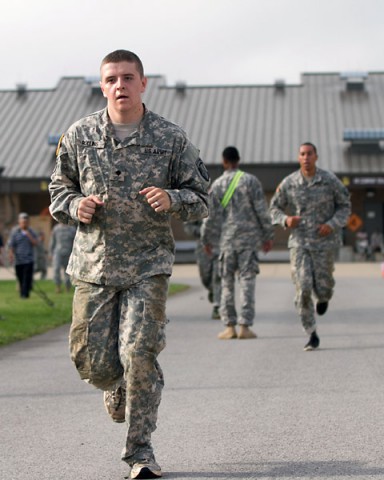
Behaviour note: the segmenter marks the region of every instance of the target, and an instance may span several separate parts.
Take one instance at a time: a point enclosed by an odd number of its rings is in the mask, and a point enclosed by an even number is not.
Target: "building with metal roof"
[[[149,76],[144,101],[147,107],[180,125],[186,130],[193,143],[200,148],[202,157],[214,179],[221,173],[221,152],[228,144],[239,148],[243,169],[257,175],[263,183],[268,199],[282,178],[297,168],[297,154],[300,143],[310,141],[317,145],[319,156],[318,165],[337,174],[350,189],[352,194],[354,219],[346,236],[346,243],[353,243],[356,230],[384,232],[384,72],[343,72],[339,73],[304,73],[300,84],[288,85],[281,79],[270,85],[239,85],[189,86],[183,83],[168,87],[163,76]],[[1,128],[0,137],[0,222],[6,225],[14,224],[18,211],[28,211],[32,216],[47,213],[49,198],[47,188],[54,164],[57,140],[73,121],[106,106],[97,79],[81,77],[65,77],[60,80],[56,88],[48,90],[30,90],[24,85],[18,85],[16,89],[0,91]],[[283,245],[284,234],[279,242]]]

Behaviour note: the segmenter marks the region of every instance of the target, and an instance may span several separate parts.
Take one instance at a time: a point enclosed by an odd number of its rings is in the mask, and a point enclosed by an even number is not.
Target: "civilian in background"
[[[18,226],[15,226],[11,231],[8,243],[9,255],[10,263],[15,265],[16,276],[19,284],[20,298],[28,298],[32,289],[33,282],[34,262],[34,248],[38,242],[38,238],[36,233],[29,225],[29,215],[26,213],[20,213],[18,217]]]

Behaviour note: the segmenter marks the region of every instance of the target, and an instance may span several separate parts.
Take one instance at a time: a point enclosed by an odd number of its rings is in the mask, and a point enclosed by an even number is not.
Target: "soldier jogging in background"
[[[220,317],[226,328],[218,335],[218,339],[247,339],[256,338],[256,334],[249,328],[254,324],[255,312],[255,296],[256,276],[259,272],[258,253],[260,249],[267,253],[272,247],[273,230],[262,186],[258,179],[253,175],[243,172],[239,168],[240,157],[238,150],[231,146],[224,149],[222,156],[224,172],[220,177],[213,182],[210,193],[209,216],[203,223],[202,230],[202,242],[208,254],[212,252],[212,241],[219,236],[220,240],[219,267],[221,283]],[[236,275],[238,276],[240,293],[240,309],[238,315],[235,305],[235,285]],[[235,330],[239,324],[239,333]]]
[[[53,279],[56,286],[56,293],[62,293],[62,273],[64,277],[64,283],[66,291],[69,292],[71,288],[71,282],[70,277],[66,272],[67,267],[72,249],[74,240],[76,233],[76,227],[60,223],[55,225],[52,231],[49,248],[50,255],[52,259],[53,273]]]
[[[45,235],[43,231],[38,231],[38,242],[35,248],[34,272],[35,273],[40,273],[40,279],[42,280],[46,278],[47,274],[47,253],[45,245]]]
[[[300,169],[286,177],[279,185],[271,201],[270,208],[273,223],[291,230],[288,245],[290,252],[290,257],[292,278],[296,288],[295,304],[299,314],[303,328],[310,338],[304,347],[305,352],[319,347],[320,341],[317,330],[314,305],[312,295],[317,297],[316,311],[318,315],[325,315],[329,302],[332,297],[335,283],[333,276],[335,252],[341,243],[341,229],[346,225],[351,208],[348,190],[333,173],[317,168],[316,163],[318,158],[316,146],[307,141],[300,146],[298,158]]]
[[[195,253],[200,279],[203,285],[208,291],[208,301],[213,304],[211,318],[218,321],[220,318],[219,308],[220,304],[221,288],[221,280],[219,275],[218,266],[219,248],[218,239],[212,239],[212,254],[207,254],[201,242],[201,231],[202,223],[206,221],[206,218],[202,221],[188,222],[184,222],[184,229],[186,233],[196,239],[196,246]]]
[[[131,466],[130,478],[154,478],[163,475],[156,461],[150,436],[155,429],[164,380],[157,358],[165,346],[166,306],[169,278],[172,272],[175,245],[171,228],[171,214],[182,221],[198,220],[208,215],[208,194],[209,176],[196,148],[181,128],[147,109],[141,100],[147,84],[141,60],[133,52],[118,50],[106,55],[101,64],[101,88],[108,107],[76,122],[64,135],[58,149],[58,157],[49,188],[51,196],[50,212],[58,222],[78,225],[72,252],[67,270],[75,287],[70,342],[71,357],[82,379],[104,391],[104,404],[113,421],[127,424],[127,434],[122,459]]]

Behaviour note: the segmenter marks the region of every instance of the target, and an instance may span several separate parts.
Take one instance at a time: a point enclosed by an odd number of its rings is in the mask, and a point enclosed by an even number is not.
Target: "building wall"
[[[357,232],[366,231],[369,236],[375,231],[384,233],[384,182],[379,181],[380,177],[375,177],[376,181],[369,177],[359,177],[359,181],[354,181],[349,176],[347,181],[345,176],[341,175],[341,179],[348,184],[351,194],[352,212],[362,222],[357,230],[345,229],[344,234],[344,244],[355,248]],[[5,239],[10,230],[17,222],[18,213],[25,210],[31,217],[31,221],[38,230],[44,230],[47,243],[49,241],[50,231],[54,223],[48,212],[50,200],[47,190],[34,193],[0,193],[0,223]],[[284,177],[298,168],[298,164],[292,163],[279,166],[251,165],[241,165],[242,169],[257,176],[263,185],[268,205],[277,186]],[[182,221],[172,218],[172,227],[176,241],[186,241],[193,240],[185,233]],[[289,231],[276,227],[275,234],[274,249],[278,250],[286,248]],[[222,166],[207,166],[212,179],[218,178],[222,173]]]

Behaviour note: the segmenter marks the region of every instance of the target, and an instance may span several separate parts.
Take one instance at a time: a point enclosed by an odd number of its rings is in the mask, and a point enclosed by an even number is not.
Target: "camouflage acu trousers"
[[[209,291],[212,296],[213,304],[219,306],[220,302],[221,290],[221,281],[219,273],[218,262],[219,255],[216,252],[209,256],[204,250],[202,244],[198,241],[196,248],[196,258],[199,271],[200,280],[205,288]]]
[[[157,413],[161,398],[161,392],[164,385],[163,373],[156,358],[166,345],[165,332],[166,317],[165,310],[169,277],[165,275],[157,275],[141,281],[125,289],[86,283],[75,279],[75,291],[73,303],[73,317],[70,333],[70,349],[71,357],[82,379],[102,390],[113,390],[125,382],[126,386],[126,420],[128,428],[126,444],[122,454],[123,460],[128,461],[138,455],[152,453],[151,434],[156,428]]]
[[[213,299],[213,303],[216,307],[220,305],[221,297],[221,279],[219,265],[219,255],[217,254],[213,254],[212,257],[212,287]]]
[[[199,240],[197,243],[195,252],[197,264],[198,266],[200,279],[203,285],[209,292],[212,288],[212,266],[213,268],[212,260],[212,256],[210,256],[204,251],[203,246]]]
[[[290,255],[292,279],[296,289],[295,305],[299,313],[303,328],[308,335],[316,330],[316,321],[314,312],[313,293],[319,302],[327,302],[332,298],[335,282],[333,277],[334,265],[334,250],[310,250],[299,248],[290,248]]]
[[[256,253],[252,250],[238,251],[227,251],[221,252],[219,259],[220,264],[219,267],[221,279],[221,289],[220,316],[224,324],[228,326],[232,326],[237,324],[250,326],[253,325],[255,314],[255,294],[256,276],[259,272],[258,259]],[[236,275],[237,274],[239,283],[240,303],[240,311],[238,316],[235,304],[235,289]]]

